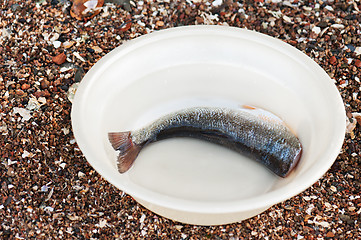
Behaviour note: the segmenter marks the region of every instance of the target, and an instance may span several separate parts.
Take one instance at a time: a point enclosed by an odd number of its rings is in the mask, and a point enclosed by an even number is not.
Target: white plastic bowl
[[[330,167],[338,155],[344,139],[345,127],[345,113],[343,103],[338,91],[329,77],[317,64],[300,51],[281,41],[253,31],[223,26],[189,26],[158,31],[132,40],[113,50],[93,66],[83,79],[77,91],[72,107],[72,123],[76,141],[90,164],[109,182],[132,196],[141,204],[152,211],[168,218],[186,223],[204,225],[216,225],[237,222],[256,215],[274,205],[300,193],[317,181]],[[124,174],[117,173],[116,164],[116,154],[106,137],[109,131],[132,130],[166,113],[180,108],[198,105],[233,105],[247,104],[268,110],[279,116],[290,126],[300,139],[304,147],[302,159],[294,172],[284,179],[275,176],[261,165],[227,149],[198,140],[178,138],[161,141],[150,145],[143,149],[130,170]]]

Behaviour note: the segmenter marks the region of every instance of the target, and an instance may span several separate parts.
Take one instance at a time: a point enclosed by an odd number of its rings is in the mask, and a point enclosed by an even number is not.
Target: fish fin
[[[130,132],[128,131],[126,132],[112,132],[108,133],[108,138],[112,146],[115,150],[119,150],[121,148],[127,147],[132,141],[131,139]]]
[[[240,107],[253,114],[263,120],[271,123],[276,124],[282,125],[287,127],[287,126],[283,120],[279,117],[272,113],[263,109],[259,108],[249,105],[243,105]]]
[[[257,108],[249,105],[242,105],[241,107],[245,109],[254,110]]]
[[[119,154],[117,160],[118,172],[122,173],[126,172],[131,167],[139,153],[142,147],[141,145],[138,145],[133,142],[131,136],[130,132],[126,132],[114,132],[108,133],[108,137],[111,144],[115,150],[119,151]]]

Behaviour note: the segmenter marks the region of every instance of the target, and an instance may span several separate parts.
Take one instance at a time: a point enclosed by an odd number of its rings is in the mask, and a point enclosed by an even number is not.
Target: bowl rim
[[[301,193],[312,185],[325,174],[332,165],[339,154],[344,141],[346,125],[346,115],[343,101],[339,92],[329,76],[320,66],[304,53],[281,40],[272,37],[255,31],[234,27],[215,25],[195,25],[189,26],[176,27],[162,30],[143,35],[125,43],[114,49],[97,62],[84,77],[79,86],[73,102],[71,114],[71,119],[74,136],[79,147],[87,160],[98,173],[105,179],[119,189],[125,192],[135,198],[162,207],[175,210],[188,212],[213,214],[216,213],[231,213],[266,208],[281,202]],[[304,174],[298,182],[302,180],[301,184],[290,183],[284,186],[261,195],[249,198],[229,201],[215,202],[210,202],[187,200],[171,197],[145,189],[141,187],[135,188],[127,184],[123,184],[116,180],[116,174],[110,174],[102,169],[101,162],[89,155],[86,142],[82,133],[82,124],[78,121],[82,106],[85,102],[80,98],[91,84],[99,75],[106,66],[130,52],[153,42],[169,38],[183,36],[188,36],[206,33],[251,39],[276,49],[299,63],[312,69],[319,77],[319,81],[323,81],[335,100],[335,107],[334,105],[335,116],[334,120],[337,127],[333,129],[333,140],[328,152],[319,158],[319,160],[310,173]]]

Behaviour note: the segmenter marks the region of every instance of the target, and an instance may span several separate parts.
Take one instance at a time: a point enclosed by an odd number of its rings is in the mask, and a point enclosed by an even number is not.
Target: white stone
[[[216,0],[212,2],[212,5],[215,6],[220,6],[223,2],[223,0]]]
[[[22,121],[28,121],[32,116],[29,110],[24,108],[15,107],[13,108],[13,112],[14,114],[18,113],[22,118]]]
[[[328,5],[323,8],[329,11],[334,11],[334,9],[330,6]]]
[[[54,41],[53,44],[54,48],[59,48],[60,47],[62,43],[59,41]]]
[[[361,53],[361,47],[356,47],[355,51],[356,55],[360,55]]]
[[[341,29],[345,28],[346,27],[342,24],[332,24],[331,26],[332,28]]]
[[[321,30],[321,28],[317,26],[315,26],[312,28],[312,32],[317,33],[315,34],[320,34]]]

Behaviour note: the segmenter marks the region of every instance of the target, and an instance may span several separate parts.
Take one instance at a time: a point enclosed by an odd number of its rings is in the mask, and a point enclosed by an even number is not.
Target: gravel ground
[[[117,5],[120,1],[107,1],[95,16],[91,11],[85,16],[80,15],[69,0],[38,0],[34,1],[2,0],[0,6],[0,150],[0,239],[156,239],[334,239],[361,239],[360,159],[361,123],[360,79],[361,55],[361,17],[359,0],[345,1],[278,1],[260,0],[235,2],[231,1],[176,0],[135,1],[130,4]],[[301,194],[273,207],[261,214],[240,223],[213,227],[204,227],[181,224],[161,217],[145,209],[128,196],[104,180],[87,162],[77,146],[72,133],[70,118],[71,103],[67,97],[82,77],[101,57],[124,42],[155,30],[190,24],[220,24],[252,29],[283,40],[304,52],[322,66],[334,81],[343,98],[350,122],[342,152],[330,170],[311,187]]]

